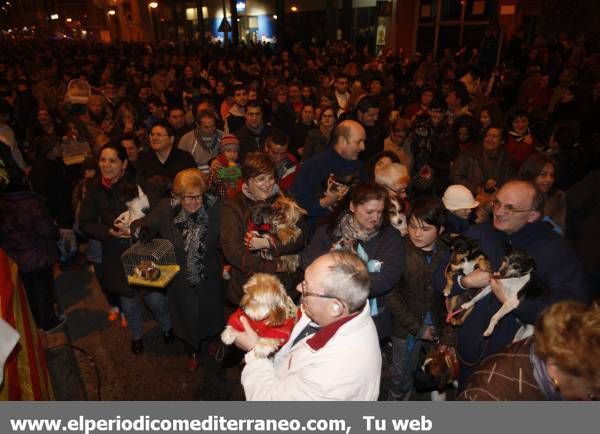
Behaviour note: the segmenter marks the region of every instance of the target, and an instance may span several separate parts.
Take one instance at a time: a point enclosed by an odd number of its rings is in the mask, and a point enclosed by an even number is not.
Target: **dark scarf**
[[[212,136],[208,137],[202,136],[199,128],[194,128],[194,137],[197,143],[201,145],[205,150],[211,154],[215,151],[219,144],[219,135],[215,132]]]
[[[208,214],[204,206],[196,212],[192,214],[188,214],[182,207],[174,209],[175,213],[174,224],[181,234],[184,242],[184,249],[186,253],[186,263],[187,279],[190,284],[195,285],[206,279],[205,270],[205,256],[207,248],[208,218]]]
[[[554,386],[551,379],[544,361],[539,358],[535,353],[534,347],[534,343],[531,343],[529,356],[532,364],[534,377],[537,383],[547,400],[552,401],[560,401],[564,400],[560,393]]]
[[[351,212],[347,212],[340,218],[339,222],[333,232],[333,235],[348,240],[352,240],[361,241],[365,243],[375,237],[379,232],[379,228],[370,233],[361,228],[355,221]]]

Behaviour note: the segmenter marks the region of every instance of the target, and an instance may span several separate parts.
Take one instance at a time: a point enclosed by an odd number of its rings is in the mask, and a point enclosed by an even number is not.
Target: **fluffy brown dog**
[[[293,199],[280,195],[273,204],[273,208],[274,214],[272,220],[273,231],[278,237],[282,244],[286,245],[296,240],[301,234],[301,230],[297,225],[300,219],[307,214],[307,211],[299,206]]]
[[[296,241],[303,232],[298,225],[299,220],[308,213],[297,204],[294,200],[283,195],[279,195],[271,205],[263,204],[254,209],[252,215],[253,220],[249,225],[248,230],[256,230],[260,235],[265,236],[271,235],[276,236],[283,246],[287,245]],[[299,265],[299,255],[283,255],[278,258],[284,266],[284,271],[292,273],[298,269]]]
[[[240,307],[228,318],[228,324],[221,335],[221,340],[228,345],[234,342],[237,336],[237,332],[245,330],[239,318],[244,315],[251,326],[260,338],[254,349],[255,356],[264,358],[273,353],[288,340],[292,330],[300,315],[300,311],[287,294],[280,280],[275,276],[264,273],[257,273],[251,277],[243,287],[245,293],[240,303]]]

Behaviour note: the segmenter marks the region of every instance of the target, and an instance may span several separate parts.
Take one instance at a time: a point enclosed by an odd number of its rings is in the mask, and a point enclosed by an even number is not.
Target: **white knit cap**
[[[462,209],[471,209],[476,207],[480,204],[476,201],[475,201],[472,194],[469,189],[462,185],[451,185],[446,190],[442,199],[445,208],[451,211]]]

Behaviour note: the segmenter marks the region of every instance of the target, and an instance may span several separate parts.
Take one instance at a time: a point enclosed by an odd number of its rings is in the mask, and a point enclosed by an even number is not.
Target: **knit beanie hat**
[[[230,149],[234,149],[239,150],[239,141],[237,137],[235,135],[231,134],[225,134],[221,139],[219,146],[220,152],[224,152],[226,150]]]
[[[443,196],[442,200],[446,209],[452,211],[462,209],[471,209],[476,207],[480,204],[476,201],[475,201],[471,192],[469,189],[462,185],[451,185],[446,190]]]

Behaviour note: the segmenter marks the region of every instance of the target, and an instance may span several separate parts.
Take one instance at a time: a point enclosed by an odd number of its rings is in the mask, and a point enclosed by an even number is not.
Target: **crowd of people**
[[[598,307],[592,300],[600,295],[600,260],[597,250],[600,193],[600,49],[580,35],[537,36],[528,42],[521,31],[513,35],[499,65],[494,67],[475,51],[445,51],[441,57],[390,51],[373,55],[342,40],[322,46],[297,43],[286,49],[265,45],[241,46],[119,43],[110,45],[75,41],[10,40],[0,41],[0,247],[18,264],[37,327],[51,332],[66,320],[56,309],[52,267],[84,252],[109,303],[108,318],[129,329],[133,354],[144,353],[143,313],[145,303],[158,323],[166,345],[178,339],[184,343],[192,373],[215,349],[226,318],[245,296],[245,283],[257,272],[277,276],[303,313],[284,346],[271,358],[257,357],[253,350],[260,338],[246,320],[235,344],[246,353],[241,379],[248,399],[376,399],[405,400],[416,398],[420,354],[442,344],[452,349],[460,369],[454,380],[435,386],[435,396],[458,387],[458,399],[596,399],[600,390],[600,328]],[[157,238],[171,241],[180,271],[164,291],[129,284],[120,256],[138,240],[145,244]],[[497,272],[512,249],[523,249],[535,262],[534,280],[543,294],[523,300],[484,338],[488,322],[510,296]],[[492,270],[477,268],[448,278],[452,239],[460,235],[476,241]],[[284,197],[301,211],[294,237],[279,237],[274,223],[263,219]],[[447,296],[491,286],[491,290],[460,323],[449,321]],[[496,357],[510,371],[520,356],[530,388],[509,390],[487,375]],[[390,395],[379,396],[383,347],[392,346]],[[143,217],[123,226],[114,223],[142,195],[147,201]],[[535,335],[512,344],[520,325],[536,325]]]

